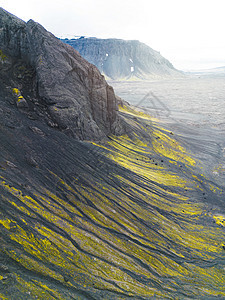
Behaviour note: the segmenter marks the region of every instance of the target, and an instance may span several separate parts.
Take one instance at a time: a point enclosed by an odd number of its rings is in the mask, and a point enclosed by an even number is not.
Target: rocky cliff
[[[49,125],[59,129],[79,139],[100,139],[111,133],[116,133],[118,130],[117,104],[113,89],[107,83],[96,67],[89,63],[81,57],[79,53],[70,46],[62,42],[48,32],[39,24],[31,20],[26,23],[10,14],[4,10],[0,8],[0,75],[2,79],[2,83],[7,82],[7,91],[2,87],[6,96],[12,103],[14,96],[16,106],[26,106],[27,113],[35,118],[41,115]]]
[[[86,38],[81,38],[79,39],[62,39],[62,41],[74,47],[83,57],[96,66],[97,66],[101,73],[102,73],[111,79],[121,79],[138,78],[142,79],[162,77],[180,76],[183,74],[174,68],[172,64],[159,53],[143,43],[136,40],[127,41],[119,39],[108,39]]]

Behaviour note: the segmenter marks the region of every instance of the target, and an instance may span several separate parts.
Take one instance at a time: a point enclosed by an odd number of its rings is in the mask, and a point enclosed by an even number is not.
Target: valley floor
[[[175,122],[194,127],[201,127],[210,126],[214,128],[225,130],[225,108],[224,104],[225,86],[225,75],[205,75],[203,73],[198,75],[185,77],[178,79],[172,79],[145,81],[108,81],[109,84],[112,85],[117,95],[131,104],[137,107],[143,107],[148,111],[150,115],[154,116],[171,123]]]
[[[212,177],[212,180],[216,181],[223,185],[225,182],[225,107],[224,103],[225,97],[225,74],[211,74],[202,72],[198,74],[188,76],[180,79],[149,81],[128,81],[124,82],[118,81],[109,81],[109,84],[113,86],[117,95],[132,105],[137,109],[138,108],[154,117],[158,118],[163,125],[173,131],[181,137],[182,141],[198,159],[202,162],[202,166],[207,174]]]

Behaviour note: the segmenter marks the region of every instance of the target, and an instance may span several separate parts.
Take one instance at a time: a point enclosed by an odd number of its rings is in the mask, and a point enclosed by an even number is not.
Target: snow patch
[[[108,53],[106,53],[107,58],[108,57]]]
[[[132,64],[133,62],[133,60],[131,58],[129,59]]]
[[[131,67],[131,72],[134,72],[134,67]]]

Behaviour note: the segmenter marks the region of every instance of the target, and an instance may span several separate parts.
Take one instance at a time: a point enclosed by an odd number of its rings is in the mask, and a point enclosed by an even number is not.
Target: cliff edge
[[[47,31],[39,24],[31,20],[26,23],[1,8],[0,9],[0,72],[2,95],[11,102],[15,101],[15,105],[26,108],[27,113],[35,118],[42,116],[50,126],[54,127],[78,139],[98,140],[103,138],[109,134],[118,132],[119,124],[117,113],[117,104],[113,88],[108,85],[103,77],[95,66],[89,63],[75,50],[70,46],[62,42],[53,35]]]

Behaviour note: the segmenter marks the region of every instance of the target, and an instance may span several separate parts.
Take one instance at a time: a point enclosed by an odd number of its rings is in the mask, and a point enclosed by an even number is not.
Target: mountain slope
[[[175,69],[171,63],[163,57],[156,51],[141,42],[134,40],[127,41],[118,39],[108,39],[86,38],[82,38],[78,39],[62,39],[65,43],[70,45],[76,49],[82,56],[97,67],[101,73],[112,79],[120,79],[139,78],[143,79],[148,78],[174,76],[182,76],[182,73]]]
[[[0,255],[0,299],[12,299],[16,297],[27,299],[95,299],[153,299],[161,298],[204,299],[219,295],[224,297],[224,230],[220,225],[223,217],[219,216],[204,203],[204,195],[218,204],[220,198],[214,185],[201,175],[195,166],[195,162],[185,151],[174,137],[146,116],[125,109],[120,113],[130,123],[131,129],[130,136],[112,137],[108,143],[98,144],[76,141],[63,133],[33,120],[19,118],[21,128],[13,128],[1,125],[0,130],[1,143],[0,148],[0,220],[1,232]],[[218,224],[212,222],[213,217]]]
[[[224,201],[220,188],[201,174],[203,170],[199,164],[181,144],[182,137],[162,128],[157,121],[126,106],[120,107],[116,114],[119,121],[126,124],[125,128],[126,132],[119,136],[111,134],[108,138],[97,142],[85,141],[73,138],[64,129],[48,125],[51,120],[47,100],[52,98],[42,98],[36,94],[39,85],[44,86],[42,75],[51,72],[51,68],[39,73],[29,56],[32,44],[41,49],[53,41],[51,36],[47,39],[45,30],[39,32],[36,42],[28,42],[25,23],[7,14],[9,20],[5,20],[6,12],[0,11],[4,18],[4,25],[1,16],[0,45],[5,47],[1,53],[0,110],[0,299],[7,299],[158,299],[210,299],[224,297],[225,240],[222,211]],[[63,49],[66,62],[72,48],[62,48],[60,43],[55,45],[58,59]],[[64,69],[56,73],[55,82],[59,82]],[[78,87],[75,75],[72,71],[69,79]],[[18,48],[17,55],[13,56],[13,38]],[[90,65],[82,60],[76,70],[79,75],[81,65]],[[45,58],[45,65],[51,66],[51,58]],[[70,60],[77,59],[77,53],[73,52]],[[84,76],[83,80],[88,82],[88,78]],[[58,101],[63,103],[62,95]],[[53,85],[53,91],[59,87]],[[38,31],[39,27],[31,28]]]

